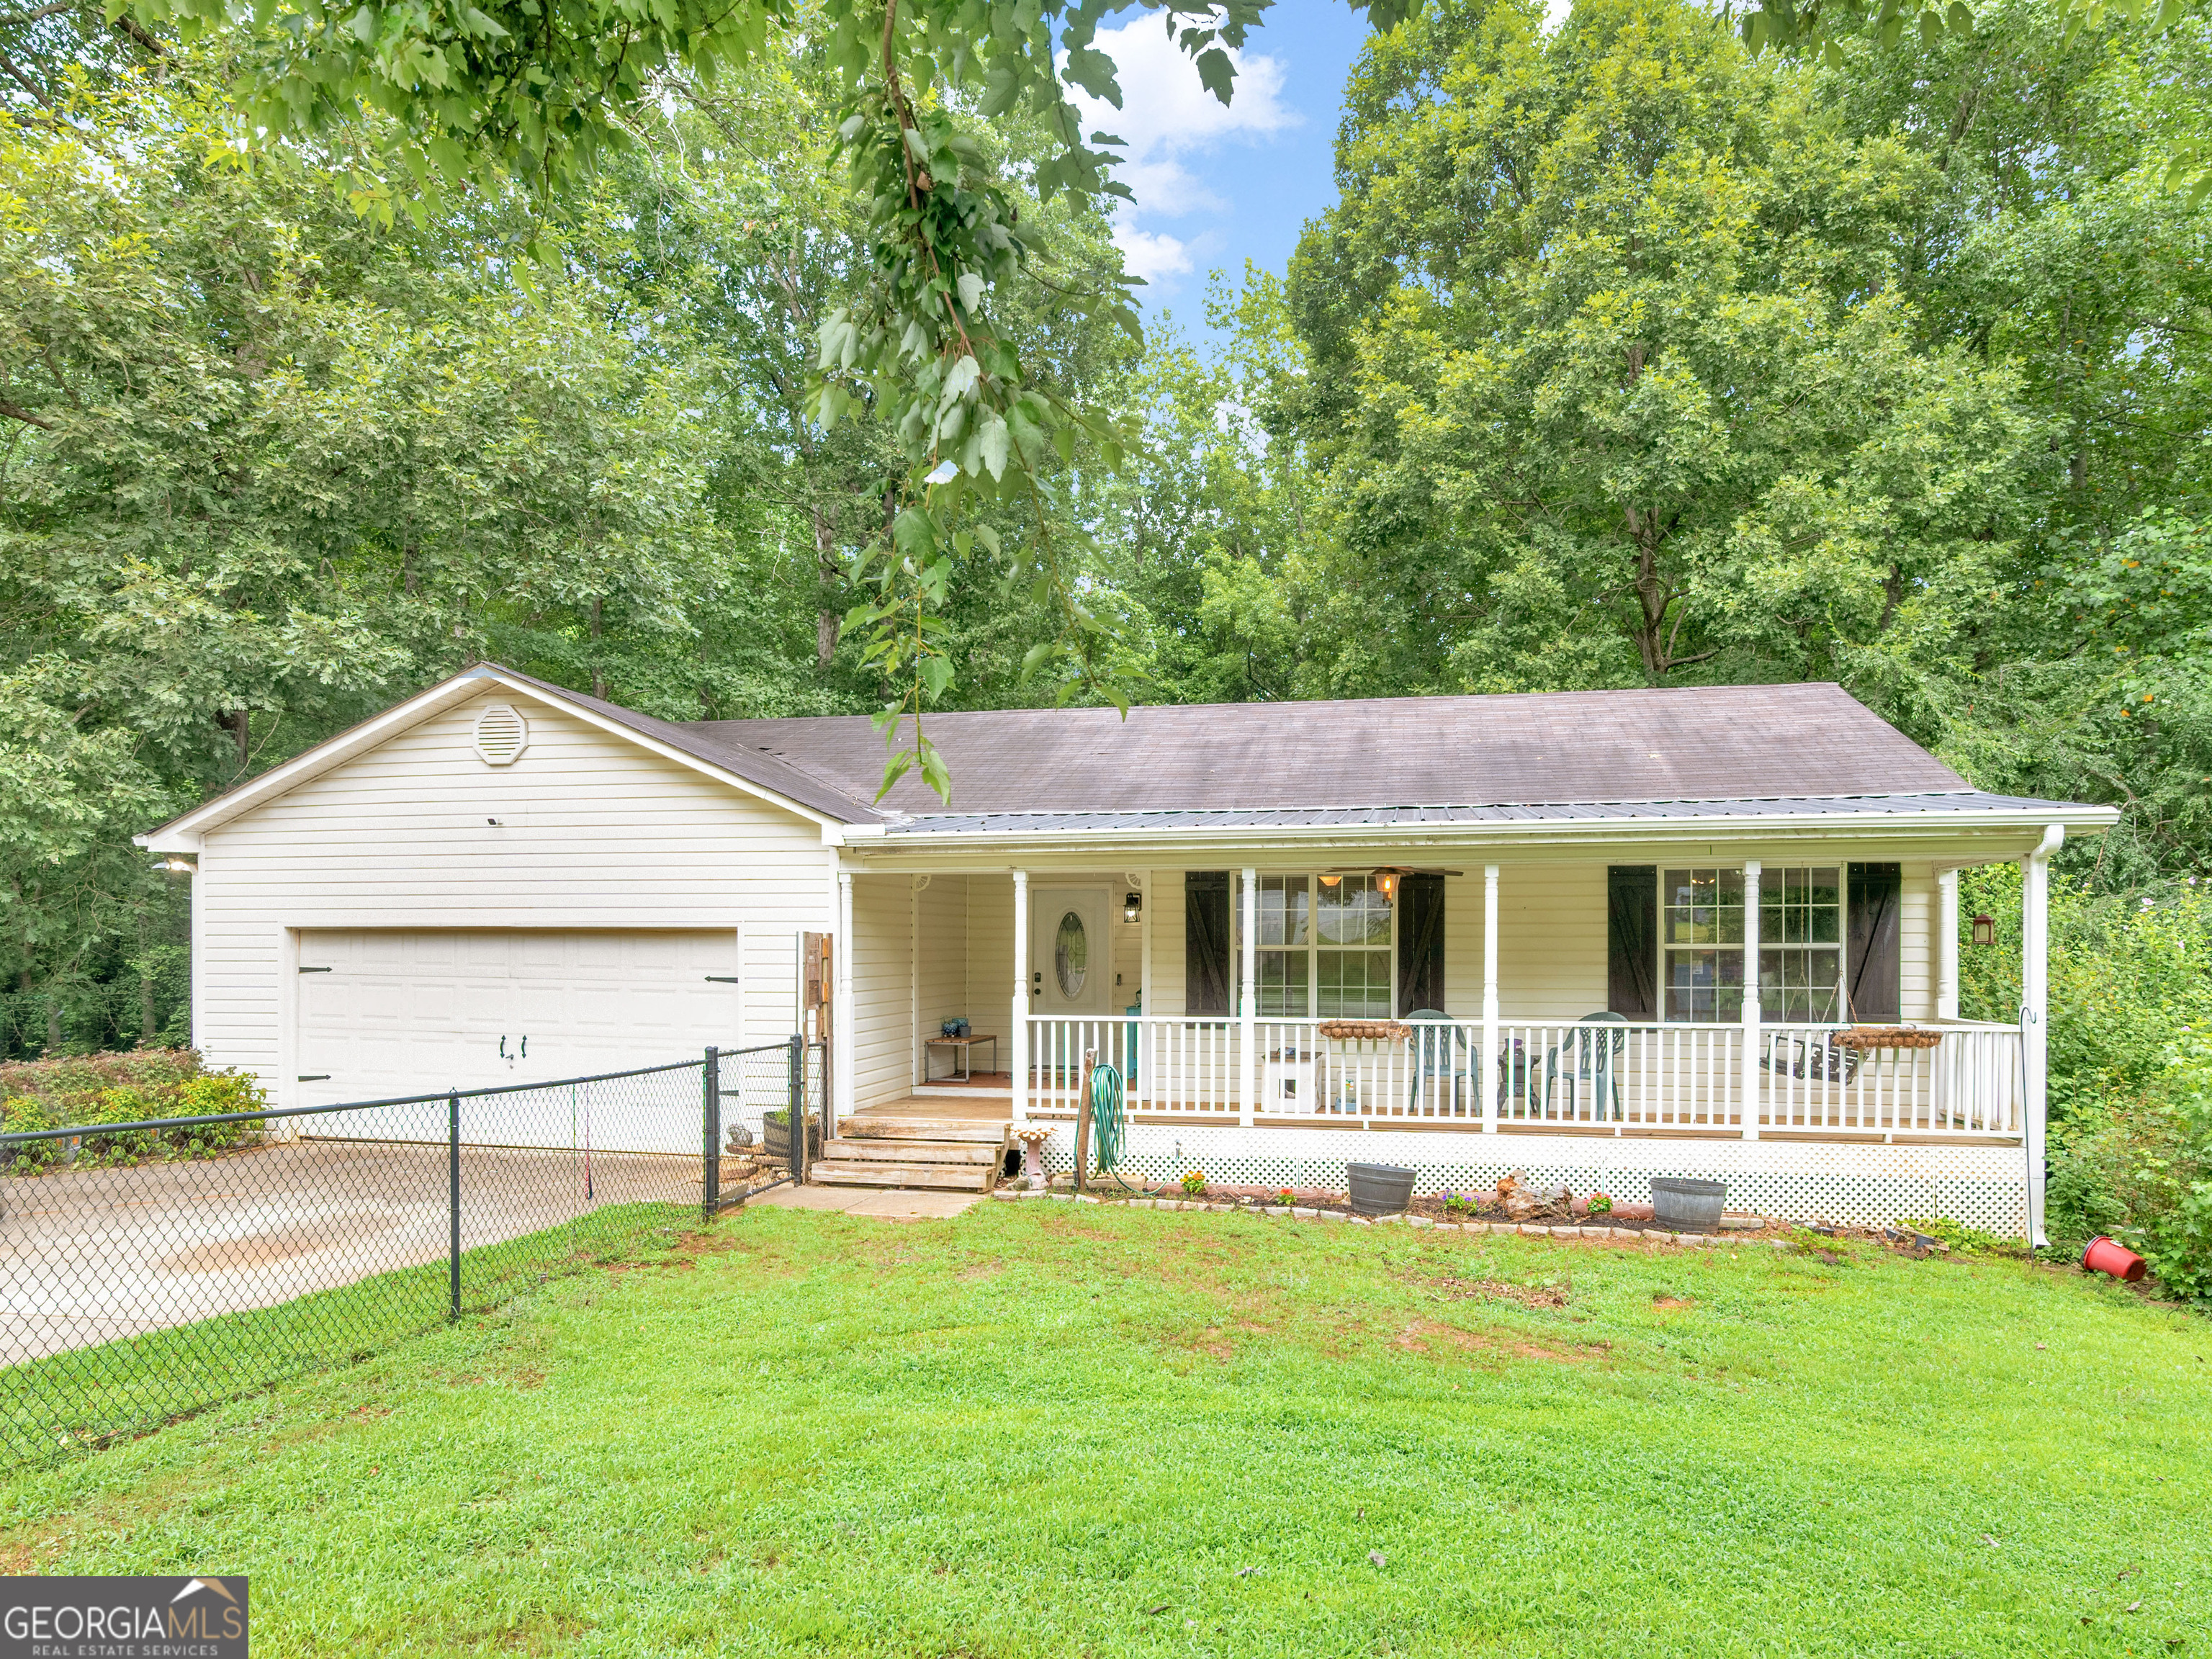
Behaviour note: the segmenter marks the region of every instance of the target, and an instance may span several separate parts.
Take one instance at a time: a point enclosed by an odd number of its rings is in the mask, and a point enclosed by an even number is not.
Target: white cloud
[[[1204,86],[1194,64],[1155,17],[1143,17],[1117,28],[1099,30],[1096,46],[1115,61],[1124,103],[1120,109],[1077,93],[1074,100],[1086,134],[1100,131],[1124,140],[1115,171],[1135,198],[1115,213],[1115,237],[1131,273],[1150,282],[1193,269],[1192,243],[1139,225],[1138,220],[1170,219],[1222,210],[1224,204],[1199,171],[1186,164],[1230,143],[1249,142],[1301,124],[1303,117],[1283,102],[1284,68],[1280,59],[1231,52],[1237,72],[1231,104],[1224,106]]]
[[[1150,284],[1166,276],[1188,273],[1194,264],[1186,244],[1175,237],[1138,228],[1118,221],[1114,227],[1114,240],[1122,253],[1124,264],[1129,273]]]
[[[1571,9],[1572,0],[1547,0],[1547,9],[1544,28],[1547,33],[1556,33],[1566,20]]]

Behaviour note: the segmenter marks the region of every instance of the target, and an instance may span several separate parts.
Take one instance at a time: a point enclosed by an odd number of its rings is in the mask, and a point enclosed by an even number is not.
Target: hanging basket
[[[1404,1023],[1390,1020],[1358,1019],[1333,1019],[1322,1021],[1318,1028],[1321,1036],[1334,1041],[1389,1041],[1402,1042],[1410,1036],[1410,1027]]]
[[[1908,1027],[1852,1027],[1835,1032],[1830,1040],[1833,1046],[1857,1049],[1931,1049],[1940,1045],[1942,1031]]]

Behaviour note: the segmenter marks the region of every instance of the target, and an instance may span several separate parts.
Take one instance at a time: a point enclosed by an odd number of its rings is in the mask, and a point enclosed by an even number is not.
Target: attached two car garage
[[[736,930],[353,929],[304,929],[298,933],[295,1053],[300,1105],[389,1097],[446,1089],[472,1089],[638,1068],[696,1057],[709,1045],[732,1048],[741,1042],[741,951]]]

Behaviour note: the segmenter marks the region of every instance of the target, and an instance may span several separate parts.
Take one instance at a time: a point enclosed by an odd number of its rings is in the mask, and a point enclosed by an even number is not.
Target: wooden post
[[[1079,1193],[1085,1191],[1091,1123],[1091,1107],[1090,1081],[1097,1064],[1097,1049],[1086,1049],[1084,1053],[1078,1085],[1079,1093],[1077,1129],[1075,1142],[1075,1190]]]

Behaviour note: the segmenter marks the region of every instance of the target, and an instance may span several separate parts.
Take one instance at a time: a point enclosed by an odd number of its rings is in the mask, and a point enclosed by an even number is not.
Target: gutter
[[[2061,832],[2068,827],[2094,833],[2110,828],[2120,817],[2117,809],[2086,805],[2056,811],[2046,805],[2039,810],[1895,813],[1881,812],[1482,820],[1456,824],[1243,826],[932,831],[901,830],[881,836],[869,853],[990,849],[994,851],[1206,848],[1266,843],[1282,846],[1343,845],[1450,848],[1497,845],[1570,843],[1602,838],[1613,842],[1837,838],[1873,833],[1889,840],[1953,839],[1961,833]]]

